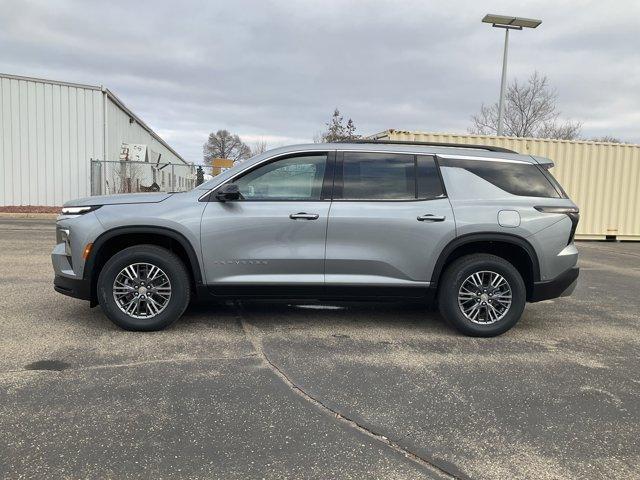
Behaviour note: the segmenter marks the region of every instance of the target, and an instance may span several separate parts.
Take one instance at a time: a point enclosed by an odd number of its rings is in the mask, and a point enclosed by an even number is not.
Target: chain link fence
[[[120,161],[92,160],[90,170],[91,195],[113,194],[120,193],[165,192],[176,192],[192,190],[202,179],[202,175],[198,175],[198,170],[200,166],[192,164],[174,163],[160,163],[156,164],[148,162],[124,160]]]

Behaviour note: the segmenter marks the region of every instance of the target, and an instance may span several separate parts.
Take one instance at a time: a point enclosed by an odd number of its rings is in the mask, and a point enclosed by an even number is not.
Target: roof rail
[[[337,143],[360,143],[364,144],[368,143],[375,144],[409,145],[418,145],[429,146],[444,147],[461,148],[480,149],[494,152],[511,153],[517,154],[519,152],[501,147],[484,145],[468,144],[445,143],[439,142],[404,141],[377,139],[354,139],[352,140],[347,140],[336,142]]]

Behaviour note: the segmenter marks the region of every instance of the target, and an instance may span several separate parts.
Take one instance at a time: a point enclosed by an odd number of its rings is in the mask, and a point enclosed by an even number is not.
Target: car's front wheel
[[[438,298],[440,311],[444,318],[457,329],[466,335],[488,337],[502,334],[515,325],[522,315],[526,301],[526,288],[521,275],[513,265],[503,258],[488,254],[476,254],[462,257],[454,261],[446,270],[442,277]]]
[[[129,330],[150,331],[162,329],[173,323],[182,315],[190,300],[190,282],[188,272],[179,257],[169,250],[153,245],[137,245],[122,250],[111,257],[106,263],[100,273],[97,285],[97,294],[99,303],[109,319],[122,328]]]

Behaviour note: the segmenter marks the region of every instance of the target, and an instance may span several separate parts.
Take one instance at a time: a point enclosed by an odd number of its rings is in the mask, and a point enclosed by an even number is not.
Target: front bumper
[[[83,279],[75,279],[56,275],[54,278],[54,287],[55,291],[68,296],[84,300],[91,300],[91,294],[90,281]]]
[[[58,292],[71,297],[87,300],[91,300],[90,281],[76,276],[73,270],[71,257],[67,255],[64,243],[60,243],[55,246],[51,256],[53,267],[55,275],[54,280],[54,289]]]
[[[529,301],[532,302],[536,302],[559,297],[571,295],[576,287],[579,274],[579,267],[573,267],[552,280],[543,282],[535,282],[531,294]]]

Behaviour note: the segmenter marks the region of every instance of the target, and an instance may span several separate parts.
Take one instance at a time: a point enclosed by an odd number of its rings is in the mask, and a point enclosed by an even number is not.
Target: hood
[[[171,193],[143,193],[121,194],[94,196],[78,199],[67,202],[63,205],[64,207],[81,206],[107,205],[126,204],[153,203],[162,202],[174,194]]]

